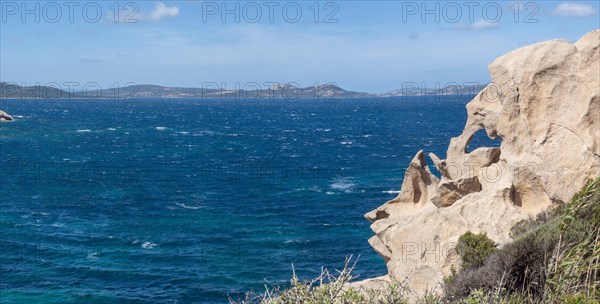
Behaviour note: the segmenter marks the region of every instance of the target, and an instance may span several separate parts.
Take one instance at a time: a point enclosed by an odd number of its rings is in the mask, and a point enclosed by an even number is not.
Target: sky
[[[552,39],[562,39],[573,42],[589,31],[600,28],[599,1],[358,1],[91,1],[15,1],[1,0],[0,7],[0,81],[27,85],[48,84],[65,89],[81,89],[92,86],[104,89],[129,84],[152,84],[183,87],[200,87],[217,84],[224,89],[267,87],[276,82],[288,82],[304,87],[316,84],[334,83],[345,89],[373,93],[380,93],[402,88],[408,82],[430,87],[452,84],[485,83],[490,81],[487,66],[496,58],[521,46]]]

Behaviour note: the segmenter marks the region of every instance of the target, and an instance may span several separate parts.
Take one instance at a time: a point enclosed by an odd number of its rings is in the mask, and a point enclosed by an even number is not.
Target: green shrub
[[[556,217],[557,213],[563,208],[557,207],[550,211],[546,212],[542,212],[533,219],[526,219],[522,220],[517,223],[512,227],[509,234],[513,239],[523,235],[528,232],[540,226],[545,224],[551,220]]]
[[[559,297],[559,302],[565,304],[599,304],[600,302],[598,298],[594,299],[587,295],[582,293],[579,293],[575,294],[563,295]]]
[[[542,219],[538,218],[535,223],[521,223],[518,228],[517,238],[494,252],[478,267],[469,267],[465,268],[444,283],[445,301],[453,303],[478,303],[473,301],[481,300],[485,303],[541,303],[598,304],[600,297],[600,177],[583,188],[565,207],[555,209],[549,216]],[[467,238],[473,240],[473,234]]]
[[[408,288],[397,282],[390,282],[386,288],[380,289],[352,288],[348,284],[353,278],[352,273],[356,263],[351,264],[351,257],[347,258],[343,269],[338,271],[336,276],[332,274],[326,269],[322,269],[320,276],[312,280],[306,281],[301,281],[294,272],[290,283],[290,287],[286,289],[281,289],[276,286],[266,289],[264,293],[258,294],[251,292],[246,293],[244,299],[239,300],[229,299],[231,304],[345,304],[361,304],[365,303],[376,304],[408,304],[407,296]],[[433,304],[437,302],[427,302]]]
[[[460,255],[462,262],[462,269],[468,269],[482,266],[485,259],[491,255],[496,249],[496,244],[490,239],[489,239],[485,233],[475,234],[469,231],[460,236],[456,248],[457,253]]]
[[[600,177],[586,186],[583,190],[576,194],[564,213],[563,219],[560,226],[560,242],[552,262],[548,268],[548,291],[551,296],[558,296],[568,294],[580,294],[592,298],[600,299]]]
[[[501,248],[494,251],[480,266],[464,269],[455,275],[453,279],[444,286],[446,300],[457,300],[467,298],[475,289],[490,293],[495,292],[505,294],[511,294],[517,292],[522,292],[526,294],[540,295],[543,291],[544,286],[546,269],[552,256],[559,239],[560,221],[555,219],[525,234]]]

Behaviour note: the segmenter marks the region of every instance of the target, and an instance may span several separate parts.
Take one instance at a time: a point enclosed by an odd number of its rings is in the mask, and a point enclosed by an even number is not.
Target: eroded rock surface
[[[13,119],[13,117],[5,112],[1,110],[0,111],[0,122],[5,121],[12,121]]]
[[[430,172],[422,150],[418,152],[406,172],[400,193],[397,197],[365,215],[376,235],[368,241],[385,259],[390,278],[407,283],[412,290],[419,293],[436,288],[453,266],[458,267],[459,259],[453,248],[460,235],[467,231],[487,233],[490,238],[501,244],[510,240],[509,231],[514,224],[545,210],[556,204],[567,202],[587,181],[600,175],[600,29],[587,34],[574,44],[561,40],[554,40],[525,47],[509,53],[497,59],[488,67],[493,81],[467,105],[468,118],[462,134],[452,139],[444,160],[430,153],[431,159],[442,176],[441,181]],[[466,148],[475,133],[483,129],[490,138],[501,138],[500,148],[482,147],[467,154]]]

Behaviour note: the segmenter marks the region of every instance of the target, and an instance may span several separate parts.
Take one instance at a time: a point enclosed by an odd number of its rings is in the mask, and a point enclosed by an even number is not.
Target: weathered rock
[[[519,221],[537,214],[556,204],[565,202],[588,181],[600,175],[600,63],[600,29],[587,34],[574,44],[560,40],[544,42],[518,49],[495,60],[489,67],[493,83],[480,92],[467,106],[468,118],[462,134],[451,140],[445,161],[431,154],[433,162],[443,176],[441,182],[431,175],[421,152],[417,153],[406,173],[400,195],[366,215],[376,236],[368,241],[385,258],[390,278],[404,282],[414,291],[420,293],[437,287],[450,272],[452,265],[458,266],[460,262],[453,248],[460,235],[467,231],[484,232],[500,245],[510,240],[509,229]],[[501,138],[500,148],[481,147],[467,154],[466,148],[476,132],[483,129],[490,138]]]
[[[451,178],[445,160],[442,160],[432,152],[428,154],[430,155],[429,156],[432,160],[436,168],[441,174],[443,178]]]
[[[419,208],[428,202],[434,193],[439,179],[432,173],[427,165],[423,151],[421,149],[415,156],[410,163],[406,171],[400,192],[397,197],[387,202],[379,208],[368,213],[364,216],[371,222],[377,220],[387,218],[390,213],[393,209],[398,208],[410,209],[414,210]]]
[[[369,243],[377,253],[383,257],[386,263],[391,259],[392,255],[390,251],[381,240],[376,236],[372,236],[368,241]]]
[[[1,110],[0,111],[0,122],[7,121],[12,121],[13,119],[13,117],[5,112]]]
[[[456,180],[442,180],[439,184],[436,195],[431,199],[432,203],[437,207],[446,207],[450,206],[463,197],[468,194],[476,192],[481,191],[481,185],[479,181],[478,176],[473,176],[471,177],[463,178]]]

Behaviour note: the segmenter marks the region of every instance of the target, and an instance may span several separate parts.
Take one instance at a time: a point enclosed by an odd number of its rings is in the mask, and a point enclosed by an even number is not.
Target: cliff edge
[[[484,232],[492,239],[500,244],[510,241],[509,231],[516,223],[569,200],[588,181],[600,175],[600,29],[587,34],[574,44],[561,40],[548,41],[517,49],[497,59],[488,67],[493,81],[467,105],[468,118],[462,134],[452,139],[448,147],[446,160],[429,153],[434,166],[442,174],[440,179],[430,172],[423,150],[417,153],[407,169],[399,195],[366,215],[375,234],[368,242],[386,261],[389,278],[406,283],[416,294],[437,288],[445,276],[449,276],[453,267],[459,268],[460,259],[453,249],[460,235],[467,231]],[[479,147],[468,154],[467,146],[478,130],[484,130],[490,138],[501,138],[500,147]]]

